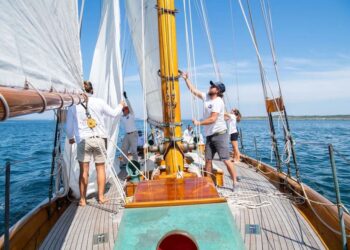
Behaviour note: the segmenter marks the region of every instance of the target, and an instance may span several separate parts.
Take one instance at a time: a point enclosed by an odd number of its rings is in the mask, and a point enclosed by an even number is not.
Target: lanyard
[[[86,104],[85,106],[82,102],[81,104],[84,108],[86,112],[85,113],[87,117],[87,126],[91,129],[95,128],[97,124],[96,125],[96,120],[92,118],[90,113],[88,109],[88,100],[87,98]]]

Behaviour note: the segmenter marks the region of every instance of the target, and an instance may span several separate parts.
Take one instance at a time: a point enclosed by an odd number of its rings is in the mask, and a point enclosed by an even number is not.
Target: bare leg
[[[232,149],[232,157],[234,161],[235,159],[236,154],[235,156],[235,151],[234,147],[235,149],[234,142],[235,141],[231,141]]]
[[[206,160],[205,169],[206,172],[206,176],[210,176],[216,185],[216,179],[214,175],[213,177],[212,164],[212,160]]]
[[[238,146],[238,142],[236,141],[232,141],[232,143],[234,154],[234,161],[238,161],[239,163],[240,159],[240,154]]]
[[[225,166],[226,164],[227,169],[229,172],[233,181],[234,186],[237,182],[237,176],[233,163],[229,160],[224,160]]]
[[[105,164],[103,163],[96,163],[97,180],[98,188],[98,200],[100,204],[102,204],[106,201],[104,197],[105,185],[106,178],[105,169]]]
[[[79,206],[85,206],[86,204],[86,197],[87,187],[89,175],[89,163],[83,162],[79,162],[80,168],[79,183],[80,197]]]

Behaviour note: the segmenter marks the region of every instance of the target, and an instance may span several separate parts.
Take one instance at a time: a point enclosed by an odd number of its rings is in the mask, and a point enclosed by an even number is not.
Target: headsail
[[[0,85],[7,86],[23,87],[26,80],[39,89],[44,90],[50,90],[52,86],[57,90],[80,90],[82,81],[82,66],[80,48],[78,17],[78,6],[77,1],[67,0],[29,0],[25,1],[17,0],[1,0],[0,5]]]
[[[160,68],[159,57],[158,25],[157,12],[155,8],[157,0],[145,0],[143,1],[126,1],[126,10],[130,31],[132,37],[135,53],[138,61],[140,76],[144,90],[146,93],[146,98],[147,114],[149,119],[154,121],[161,122],[163,121],[161,86],[160,77],[156,74]],[[143,7],[144,9],[144,28],[145,26],[144,34],[142,34],[142,16],[141,12]],[[145,67],[145,79],[142,79],[142,68]],[[143,56],[142,45],[143,38],[144,40],[144,46],[145,50]]]
[[[120,50],[120,17],[119,0],[103,0],[99,33],[97,42],[94,53],[90,74],[90,80],[94,87],[94,96],[104,99],[108,104],[114,108],[116,108],[122,97],[122,70]],[[109,118],[105,120],[106,129],[108,137],[107,168],[107,179],[110,173],[110,168],[113,167],[113,163],[116,149],[111,141],[115,142],[118,135],[118,131],[119,119],[113,119]],[[75,146],[72,151],[66,150],[65,154],[65,161],[67,166],[70,166],[71,175],[69,184],[75,196],[79,196],[78,180],[79,176],[79,169],[78,162],[75,160],[76,152]],[[97,191],[95,167],[91,166],[89,175],[88,194]],[[66,142],[66,149],[70,147]]]

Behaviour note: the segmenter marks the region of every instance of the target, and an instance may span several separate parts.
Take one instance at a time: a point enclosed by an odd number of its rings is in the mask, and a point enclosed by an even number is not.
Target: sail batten
[[[25,81],[29,81],[37,88],[41,90],[50,90],[52,87],[58,91],[68,90],[66,91],[80,90],[82,81],[82,64],[80,48],[77,1],[67,0],[29,0],[25,1],[15,0],[4,0],[0,2],[0,74],[0,85],[12,87],[24,87]]]
[[[157,73],[160,68],[159,55],[158,25],[157,12],[155,8],[157,1],[155,0],[145,0],[143,1],[126,1],[126,12],[134,49],[137,59],[139,67],[139,73],[143,88],[146,95],[146,99],[147,117],[151,120],[159,122],[163,121],[162,99],[161,88],[161,80]],[[144,34],[142,34],[142,17],[141,12],[143,7],[144,9]],[[142,77],[142,70],[145,66],[145,78]],[[143,46],[142,42],[144,39],[144,56],[142,48]]]

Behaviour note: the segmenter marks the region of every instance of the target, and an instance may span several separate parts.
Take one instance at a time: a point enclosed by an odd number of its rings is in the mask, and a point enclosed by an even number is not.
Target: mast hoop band
[[[46,111],[47,105],[47,101],[45,97],[40,90],[39,90],[30,82],[26,79],[25,82],[25,89],[29,89],[29,86],[33,88],[38,94],[42,100],[43,102],[43,107],[41,111],[38,113],[42,113]]]
[[[181,78],[182,74],[182,71],[180,70],[178,70],[178,75],[176,76],[163,76],[161,75],[161,71],[159,68],[158,73],[158,75],[161,79],[166,81],[167,82],[171,81],[172,82],[177,81]]]
[[[180,142],[184,139],[181,137],[173,137],[169,138],[164,138],[164,142],[179,142],[180,140]]]
[[[4,96],[0,93],[0,102],[1,102],[4,109],[4,113],[3,117],[0,118],[0,121],[4,121],[8,119],[10,115],[10,109],[7,101]]]
[[[64,105],[64,100],[62,95],[60,94],[62,93],[57,92],[53,92],[60,97],[61,101],[61,106],[57,109],[61,109]]]
[[[155,9],[159,10],[158,11],[158,14],[170,14],[175,16],[175,14],[179,12],[178,9],[173,9],[161,8],[157,5],[155,5]]]
[[[183,123],[181,122],[160,122],[152,120],[148,118],[147,121],[153,125],[155,126],[164,128],[165,127],[178,127],[183,125]]]

